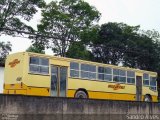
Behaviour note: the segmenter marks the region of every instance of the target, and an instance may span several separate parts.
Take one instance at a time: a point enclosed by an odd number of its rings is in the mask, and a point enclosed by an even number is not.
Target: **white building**
[[[4,78],[4,66],[0,65],[0,93],[4,92],[3,91]]]

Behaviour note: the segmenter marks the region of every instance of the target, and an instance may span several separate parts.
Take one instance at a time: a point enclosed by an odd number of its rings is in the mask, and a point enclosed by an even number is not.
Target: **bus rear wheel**
[[[88,98],[88,95],[83,91],[80,90],[76,92],[75,97],[76,98]]]
[[[152,102],[152,100],[150,96],[149,95],[145,95],[144,100],[146,102]]]

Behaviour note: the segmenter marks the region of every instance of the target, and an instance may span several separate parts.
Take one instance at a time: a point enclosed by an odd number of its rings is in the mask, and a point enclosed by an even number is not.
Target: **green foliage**
[[[93,41],[92,42],[92,51],[95,57],[95,61],[101,62],[105,63],[118,65],[121,61],[122,63],[124,53],[125,51],[126,43],[126,39],[128,39],[126,35],[129,34],[133,34],[131,30],[129,29],[134,29],[131,26],[127,26],[126,24],[120,23],[109,23],[101,25],[100,30],[98,32],[98,39]],[[136,27],[134,28],[135,29],[138,27]],[[127,28],[128,30],[126,30]]]
[[[6,42],[0,42],[0,65],[4,65],[5,64],[5,60],[7,56],[11,50],[11,46],[12,46],[10,42],[4,43]]]
[[[93,22],[97,22],[99,20],[100,14],[94,7],[89,5],[88,3],[83,1],[84,0],[62,0],[58,2],[54,1],[53,1],[46,6],[44,10],[42,10],[42,17],[43,17],[40,24],[38,26],[38,31],[39,33],[51,37],[48,37],[36,36],[37,40],[41,41],[42,44],[46,46],[52,48],[53,52],[54,52],[58,55],[65,56],[67,51],[69,47],[72,42],[80,40],[80,35],[82,31],[92,26],[93,24]]]
[[[86,41],[85,45],[86,44],[89,45],[91,49],[91,51],[94,57],[94,61],[111,64],[113,64],[117,65],[121,63],[124,67],[125,66],[147,70],[157,71],[158,70],[156,66],[159,66],[160,62],[160,47],[160,43],[159,41],[160,37],[158,32],[153,30],[154,31],[141,31],[139,26],[131,26],[121,23],[109,23],[101,25],[101,27],[95,27],[89,30],[84,32],[84,34],[82,34],[82,41]]]
[[[97,42],[97,40],[98,40],[100,36],[99,35],[100,26],[98,25],[96,25],[91,27],[87,29],[86,29],[81,32],[80,37],[82,44],[89,45],[91,48],[91,46],[93,42]]]
[[[45,54],[45,53],[44,49],[39,46],[35,45],[31,45],[26,51],[27,52],[31,52],[38,53]]]
[[[0,35],[2,34],[15,35],[19,29],[19,31],[22,31],[33,32],[33,31],[32,27],[26,25],[23,21],[29,21],[37,11],[39,6],[40,8],[45,6],[45,2],[42,0],[0,0]],[[15,31],[7,30],[10,29],[14,30]]]
[[[86,49],[85,45],[82,44],[82,42],[73,42],[70,46],[66,54],[66,58],[67,57],[78,59],[89,60],[93,59],[93,57],[91,53],[91,52]]]

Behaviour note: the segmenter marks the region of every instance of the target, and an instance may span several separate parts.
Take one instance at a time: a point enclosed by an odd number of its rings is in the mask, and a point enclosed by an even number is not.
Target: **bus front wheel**
[[[76,92],[75,97],[76,98],[88,98],[88,95],[83,91],[80,90]]]
[[[149,95],[145,95],[144,100],[146,102],[152,102],[152,100],[150,96]]]

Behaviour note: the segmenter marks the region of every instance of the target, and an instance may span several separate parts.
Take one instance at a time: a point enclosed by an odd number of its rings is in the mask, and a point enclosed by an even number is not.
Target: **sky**
[[[100,25],[104,23],[111,22],[121,22],[125,23],[129,25],[134,25],[132,26],[140,25],[142,30],[150,30],[154,29],[160,32],[160,0],[83,0],[89,3],[91,5],[96,7],[97,9],[101,14],[101,18],[99,22]],[[0,41],[10,41],[12,44],[12,52],[10,52],[10,54],[12,53],[24,51],[31,45],[31,40],[25,39],[20,37],[16,37],[6,36],[4,35],[0,37]],[[38,12],[31,21],[26,24],[33,26],[31,27],[36,28],[36,24],[34,23],[39,23],[41,18],[41,16],[40,12]],[[47,54],[52,54],[51,50],[47,50],[46,53]],[[51,1],[52,0],[46,0],[47,3]]]

